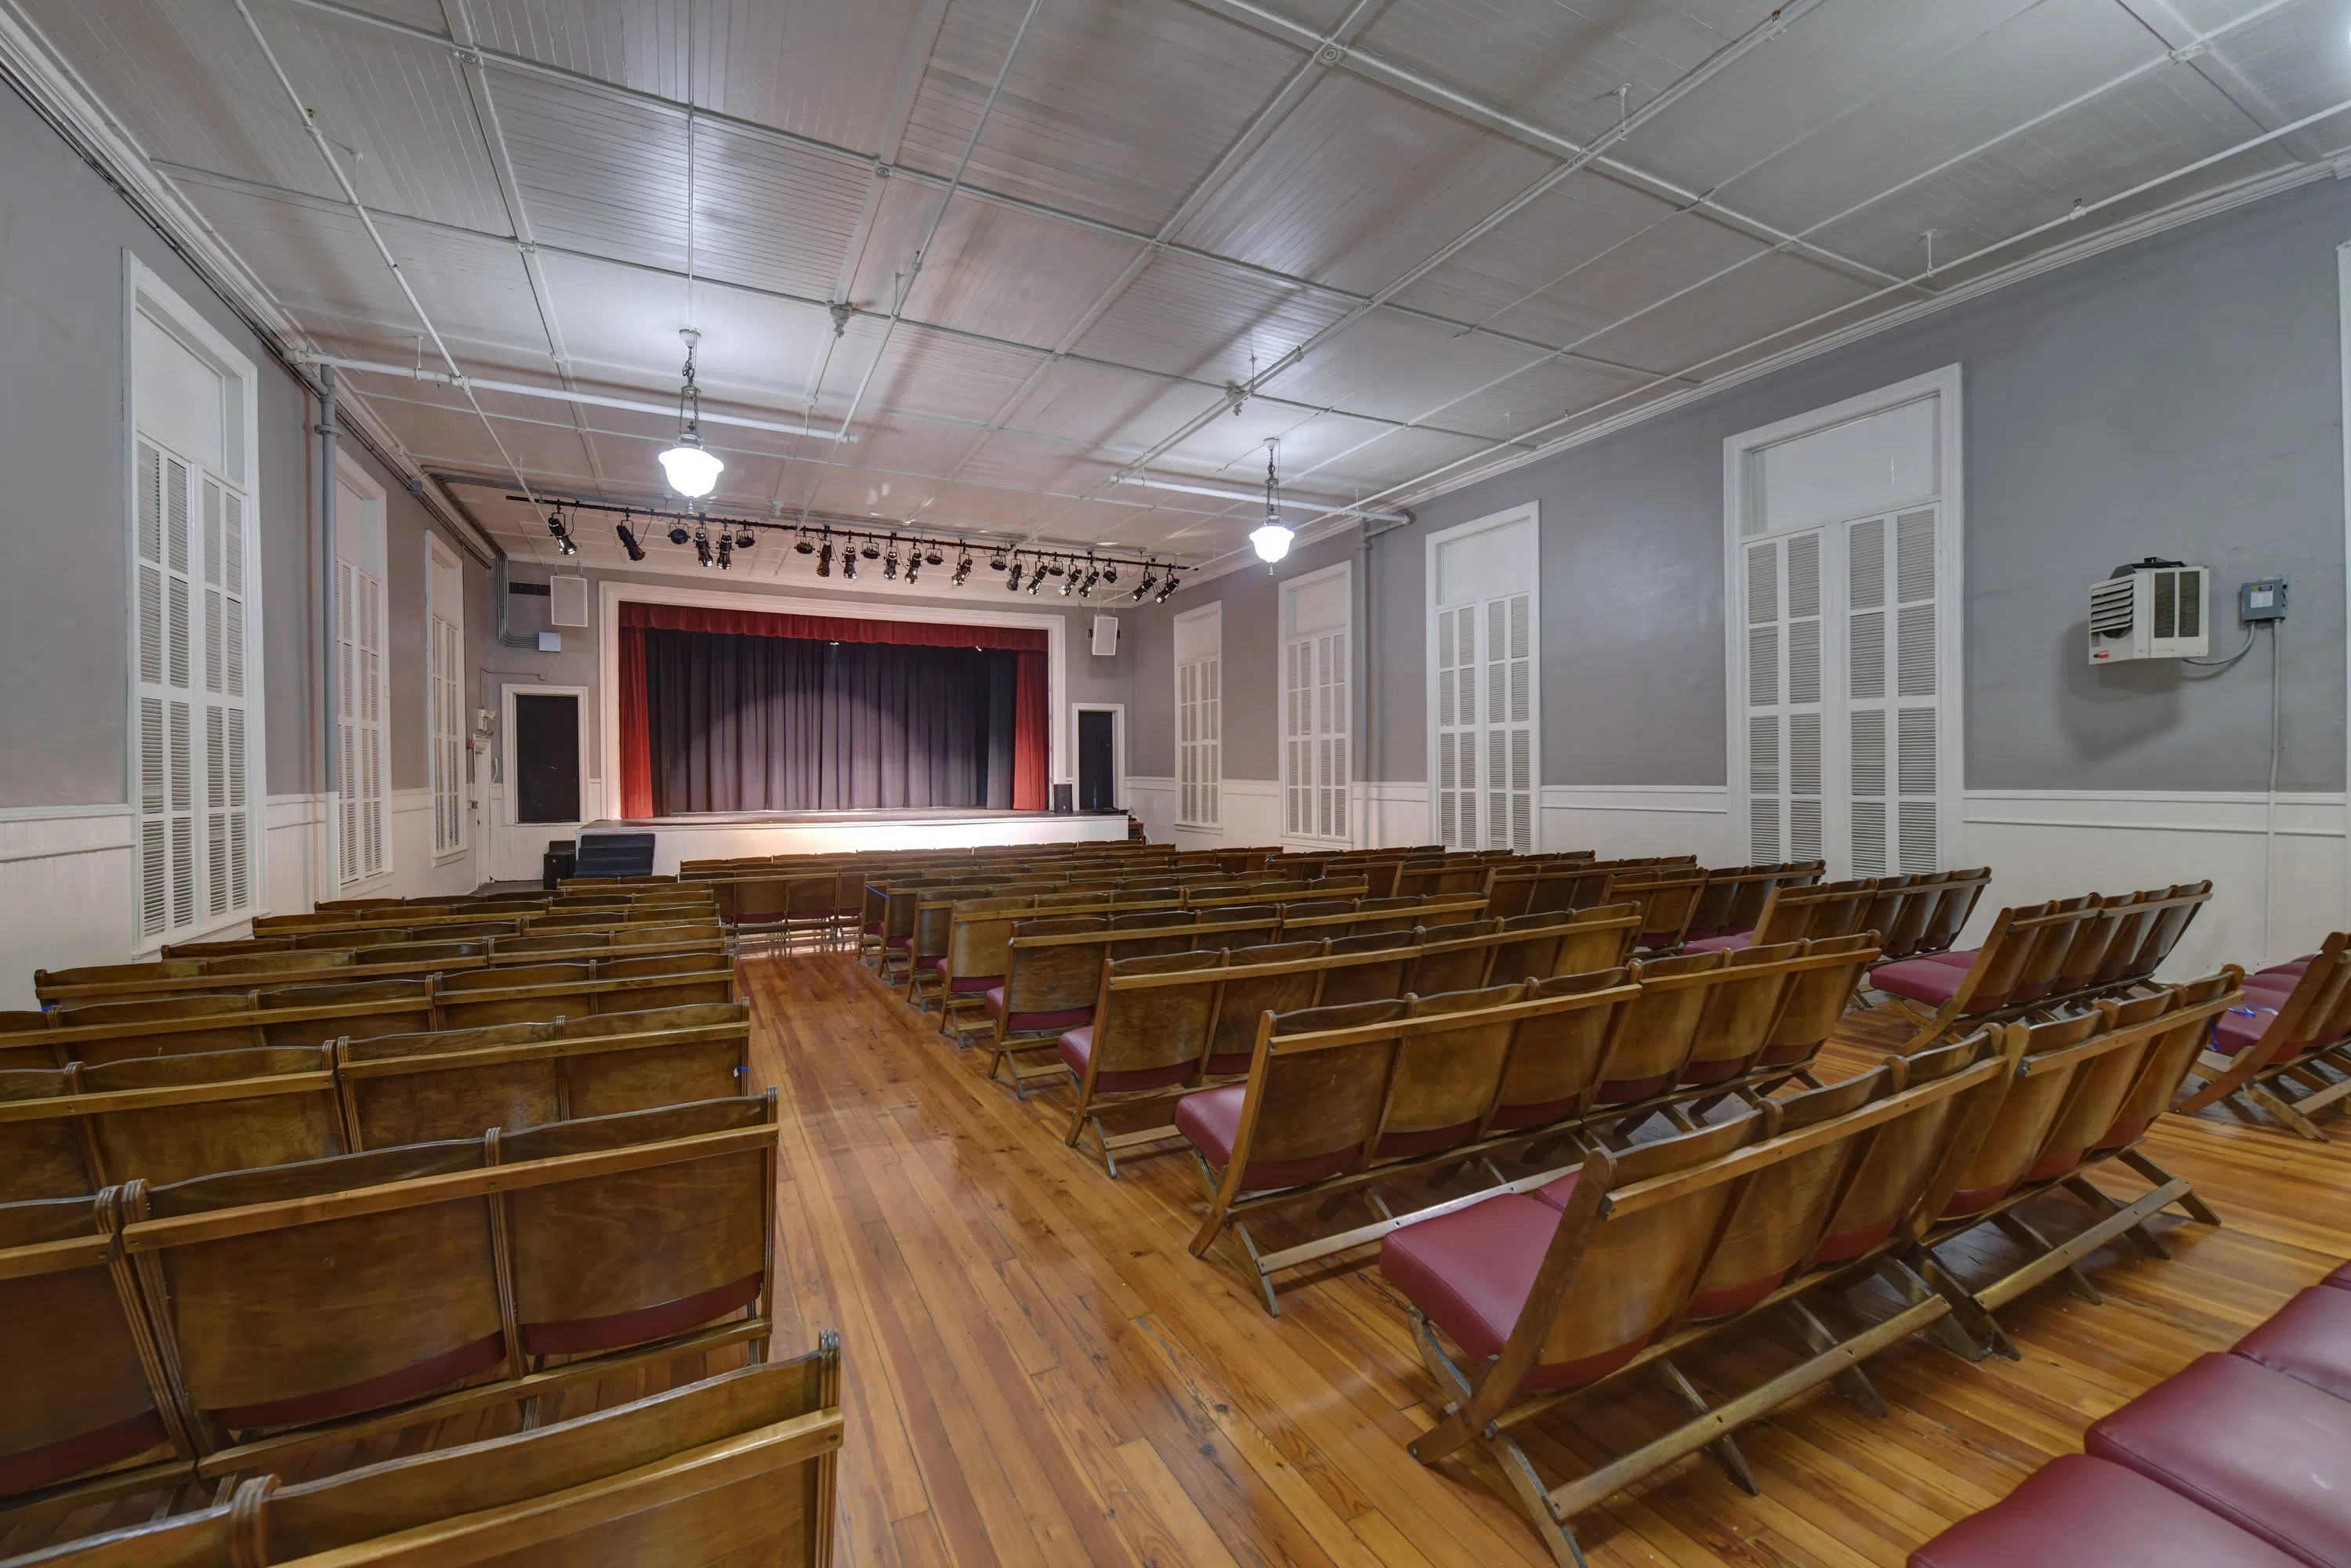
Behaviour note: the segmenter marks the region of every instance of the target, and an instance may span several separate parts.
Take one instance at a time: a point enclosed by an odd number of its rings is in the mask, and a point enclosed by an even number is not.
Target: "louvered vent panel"
[[[1849,697],[1857,701],[1878,701],[1886,697],[1886,618],[1883,610],[1851,615],[1849,624]]]
[[[1788,628],[1788,702],[1792,705],[1818,704],[1821,700],[1821,622],[1817,620],[1792,622]]]

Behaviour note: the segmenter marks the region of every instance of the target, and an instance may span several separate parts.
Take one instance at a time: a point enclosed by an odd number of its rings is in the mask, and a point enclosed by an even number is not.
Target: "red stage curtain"
[[[1014,731],[1013,810],[1049,810],[1050,691],[1046,660],[1050,640],[1042,630],[751,612],[623,601],[619,607],[619,701],[622,815],[643,820],[653,815],[653,778],[643,632],[651,628],[833,641],[1005,650],[1018,653]]]
[[[653,800],[643,628],[627,624],[625,603],[619,646],[620,782],[622,814],[624,818],[643,819],[653,816]]]
[[[1023,652],[1019,655],[1015,706],[1013,809],[1017,810],[1043,810],[1047,809],[1048,708],[1048,681],[1045,654],[1041,652]]]
[[[899,621],[765,612],[624,601],[620,606],[621,628],[653,628],[857,643],[966,647],[1043,653],[1049,646],[1048,633],[1040,630],[923,623]]]

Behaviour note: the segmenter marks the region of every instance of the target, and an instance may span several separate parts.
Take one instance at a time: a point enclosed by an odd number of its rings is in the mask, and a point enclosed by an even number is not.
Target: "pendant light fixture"
[[[1280,521],[1276,458],[1278,441],[1270,438],[1267,443],[1269,455],[1265,486],[1265,511],[1263,524],[1249,535],[1251,543],[1259,559],[1270,564],[1279,562],[1286,557],[1294,537],[1293,531]]]
[[[693,499],[710,494],[724,465],[723,461],[704,448],[698,426],[698,388],[695,378],[695,362],[700,333],[689,327],[680,331],[687,345],[680,397],[680,433],[676,444],[659,454],[658,459],[673,489]]]

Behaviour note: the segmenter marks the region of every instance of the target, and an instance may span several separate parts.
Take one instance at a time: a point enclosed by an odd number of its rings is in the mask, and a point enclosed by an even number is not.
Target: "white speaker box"
[[[1092,618],[1091,652],[1095,657],[1114,657],[1118,650],[1120,622],[1115,615],[1099,614]]]
[[[588,585],[583,575],[553,575],[549,580],[549,624],[554,627],[585,629],[589,624],[589,606]]]

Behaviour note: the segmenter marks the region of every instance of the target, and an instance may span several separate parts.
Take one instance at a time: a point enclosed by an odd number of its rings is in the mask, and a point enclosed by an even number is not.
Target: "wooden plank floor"
[[[1276,1321],[1232,1268],[1186,1254],[1203,1199],[1196,1168],[1174,1154],[1134,1160],[1119,1181],[1063,1143],[1068,1092],[1016,1099],[984,1077],[985,1051],[957,1052],[847,955],[747,959],[742,971],[755,1007],[754,1073],[779,1089],[784,1118],[778,1353],[790,1354],[832,1326],[842,1335],[848,1438],[841,1475],[840,1562],[859,1564],[1547,1564],[1531,1530],[1463,1465],[1424,1470],[1403,1446],[1433,1418],[1402,1305],[1367,1260],[1290,1278]],[[2193,1182],[2225,1218],[2219,1231],[2167,1218],[2172,1261],[2107,1250],[2085,1265],[2106,1302],[2085,1306],[2046,1285],[2003,1313],[2024,1359],[1970,1364],[1916,1340],[1869,1364],[1892,1414],[1880,1421],[1823,1389],[1742,1437],[1764,1495],[1747,1497],[1701,1455],[1578,1521],[1593,1564],[1895,1564],[1945,1524],[1995,1501],[2047,1458],[2078,1449],[2084,1427],[2207,1351],[2223,1348],[2351,1249],[2351,1136],[2325,1148],[2263,1129],[2165,1117],[2150,1152]],[[1664,1394],[1639,1380],[1538,1425],[1533,1448],[1557,1479],[1655,1432],[1665,1421]],[[1735,1391],[1784,1365],[1768,1343],[1739,1357],[1700,1357],[1687,1369],[1703,1388]],[[1887,1029],[1856,1015],[1831,1051],[1834,1073],[1882,1055]],[[2034,1217],[2061,1232],[2085,1215],[2062,1197]]]

